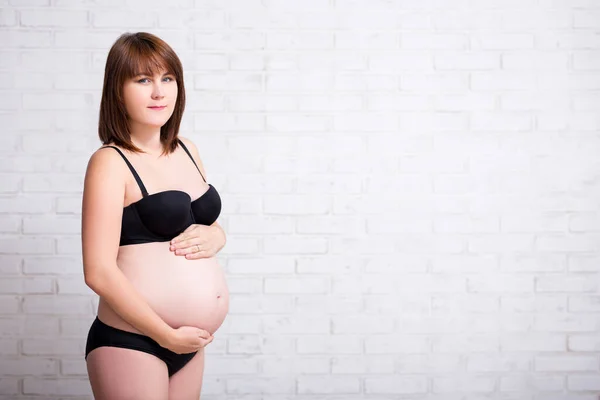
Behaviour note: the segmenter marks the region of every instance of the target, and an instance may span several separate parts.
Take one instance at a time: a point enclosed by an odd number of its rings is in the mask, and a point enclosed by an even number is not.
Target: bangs
[[[139,75],[145,75],[152,76],[159,73],[164,73],[174,75],[177,79],[178,77],[175,72],[176,68],[169,61],[170,57],[159,53],[158,49],[154,49],[146,43],[141,42],[139,47],[132,46],[130,53],[128,56],[128,62],[124,63],[125,70],[123,75],[128,79],[133,78]]]

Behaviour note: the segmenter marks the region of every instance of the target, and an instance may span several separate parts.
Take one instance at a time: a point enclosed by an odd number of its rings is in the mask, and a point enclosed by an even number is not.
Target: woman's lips
[[[152,107],[147,107],[153,110],[164,110],[162,109],[166,108],[166,106],[150,106]]]

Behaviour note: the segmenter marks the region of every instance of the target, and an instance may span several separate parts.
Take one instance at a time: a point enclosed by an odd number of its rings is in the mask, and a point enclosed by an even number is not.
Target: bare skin
[[[117,261],[120,268],[159,316],[172,327],[195,326],[204,329],[213,334],[222,323],[228,308],[228,291],[223,272],[216,258],[192,260],[174,256],[168,249],[168,243],[147,243],[133,246],[122,246]],[[100,300],[98,314],[102,321],[112,326],[132,332],[141,333],[122,319]]]

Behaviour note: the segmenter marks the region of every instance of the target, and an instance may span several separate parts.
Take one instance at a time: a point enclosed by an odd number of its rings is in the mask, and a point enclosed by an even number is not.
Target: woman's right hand
[[[171,335],[162,343],[158,343],[162,346],[178,354],[183,354],[195,352],[209,344],[215,337],[205,330],[196,327],[186,326],[182,326],[171,331]]]

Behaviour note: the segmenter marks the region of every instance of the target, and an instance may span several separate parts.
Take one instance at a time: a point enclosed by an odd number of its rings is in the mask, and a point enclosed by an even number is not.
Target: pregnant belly
[[[174,328],[182,326],[196,326],[214,334],[224,321],[229,308],[229,292],[223,270],[215,257],[195,260],[189,260],[182,256],[177,256],[168,249],[168,242],[124,246],[120,247],[117,262],[120,269],[153,310],[169,325]],[[115,327],[137,333],[142,333],[121,318],[100,298],[98,316],[106,323]]]

